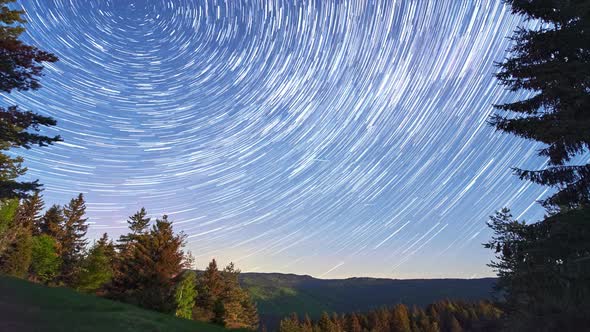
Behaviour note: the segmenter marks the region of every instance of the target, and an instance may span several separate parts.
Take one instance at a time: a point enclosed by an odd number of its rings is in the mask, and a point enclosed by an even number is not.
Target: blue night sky
[[[58,127],[44,133],[59,133],[65,141],[52,147],[24,151],[30,177],[44,182],[46,205],[65,202],[81,191],[86,197],[93,239],[105,231],[116,237],[126,230],[125,218],[144,205],[153,217],[166,213],[188,237],[188,245],[201,268],[214,256],[223,264],[233,260],[243,271],[288,272],[326,278],[365,276],[400,278],[481,277],[494,274],[486,265],[493,256],[480,245],[490,237],[485,220],[496,210],[508,205],[516,216],[533,222],[544,214],[536,200],[549,194],[545,188],[520,181],[511,174],[510,167],[536,168],[545,161],[535,156],[536,145],[495,131],[485,123],[495,104],[523,96],[511,95],[495,82],[493,62],[502,60],[510,42],[507,38],[522,21],[498,0],[395,1],[391,0],[234,0],[22,0],[30,22],[25,39],[59,56],[60,62],[46,66],[42,90],[1,96],[5,101],[57,118]]]

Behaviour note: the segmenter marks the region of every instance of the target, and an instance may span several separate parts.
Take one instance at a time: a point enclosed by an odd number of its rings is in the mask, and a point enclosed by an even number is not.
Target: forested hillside
[[[306,313],[313,319],[320,318],[322,312],[336,312],[341,313],[361,311],[365,312],[371,309],[403,303],[410,306],[414,305],[425,306],[442,299],[477,301],[485,299],[491,299],[495,278],[473,279],[439,279],[403,280],[368,278],[356,278],[327,280],[304,276],[290,274],[268,273],[241,273],[241,280],[242,286],[249,291],[253,299],[257,303],[261,322],[268,327],[277,325],[280,320],[292,313],[296,313],[302,318]]]

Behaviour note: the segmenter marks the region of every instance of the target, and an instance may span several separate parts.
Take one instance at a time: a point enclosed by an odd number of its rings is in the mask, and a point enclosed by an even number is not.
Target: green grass
[[[17,331],[22,332],[45,331],[49,332],[66,331],[91,332],[115,331],[128,332],[139,331],[144,332],[169,331],[182,332],[187,331],[220,332],[229,330],[215,325],[182,319],[156,312],[142,309],[138,307],[92,296],[78,293],[70,289],[62,288],[51,288],[17,279],[5,277],[0,277],[0,331]]]

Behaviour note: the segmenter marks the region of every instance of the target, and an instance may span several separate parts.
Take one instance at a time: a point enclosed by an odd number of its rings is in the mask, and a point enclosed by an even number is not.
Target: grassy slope
[[[181,319],[160,313],[142,309],[137,307],[88,295],[80,294],[72,290],[63,288],[49,288],[22,280],[4,277],[0,277],[0,331],[20,331],[24,332],[43,331],[51,332],[56,331],[100,332],[107,331],[147,331],[151,332],[160,331],[206,331],[216,332],[229,331],[218,326]]]

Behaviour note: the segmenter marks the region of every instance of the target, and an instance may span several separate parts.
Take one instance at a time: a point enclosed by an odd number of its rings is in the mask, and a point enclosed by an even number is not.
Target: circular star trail
[[[30,176],[44,182],[46,203],[64,203],[79,191],[86,194],[92,237],[106,231],[115,236],[125,231],[125,218],[144,205],[153,217],[166,213],[185,234],[199,267],[215,256],[224,263],[233,260],[245,271],[282,271],[325,277],[366,276],[405,277],[463,277],[491,275],[486,265],[491,257],[480,245],[490,236],[485,223],[488,215],[507,205],[516,215],[535,219],[542,211],[533,202],[545,194],[543,188],[518,181],[510,172],[510,166],[537,167],[544,161],[535,158],[535,145],[496,132],[485,123],[495,104],[520,97],[506,92],[495,82],[493,62],[502,60],[510,42],[507,38],[521,22],[499,1],[407,1],[323,0],[319,1],[115,0],[32,0],[21,3],[28,14],[27,40],[59,56],[60,62],[46,66],[42,90],[3,96],[4,100],[58,119],[58,127],[45,132],[62,134],[63,144],[24,152]]]

